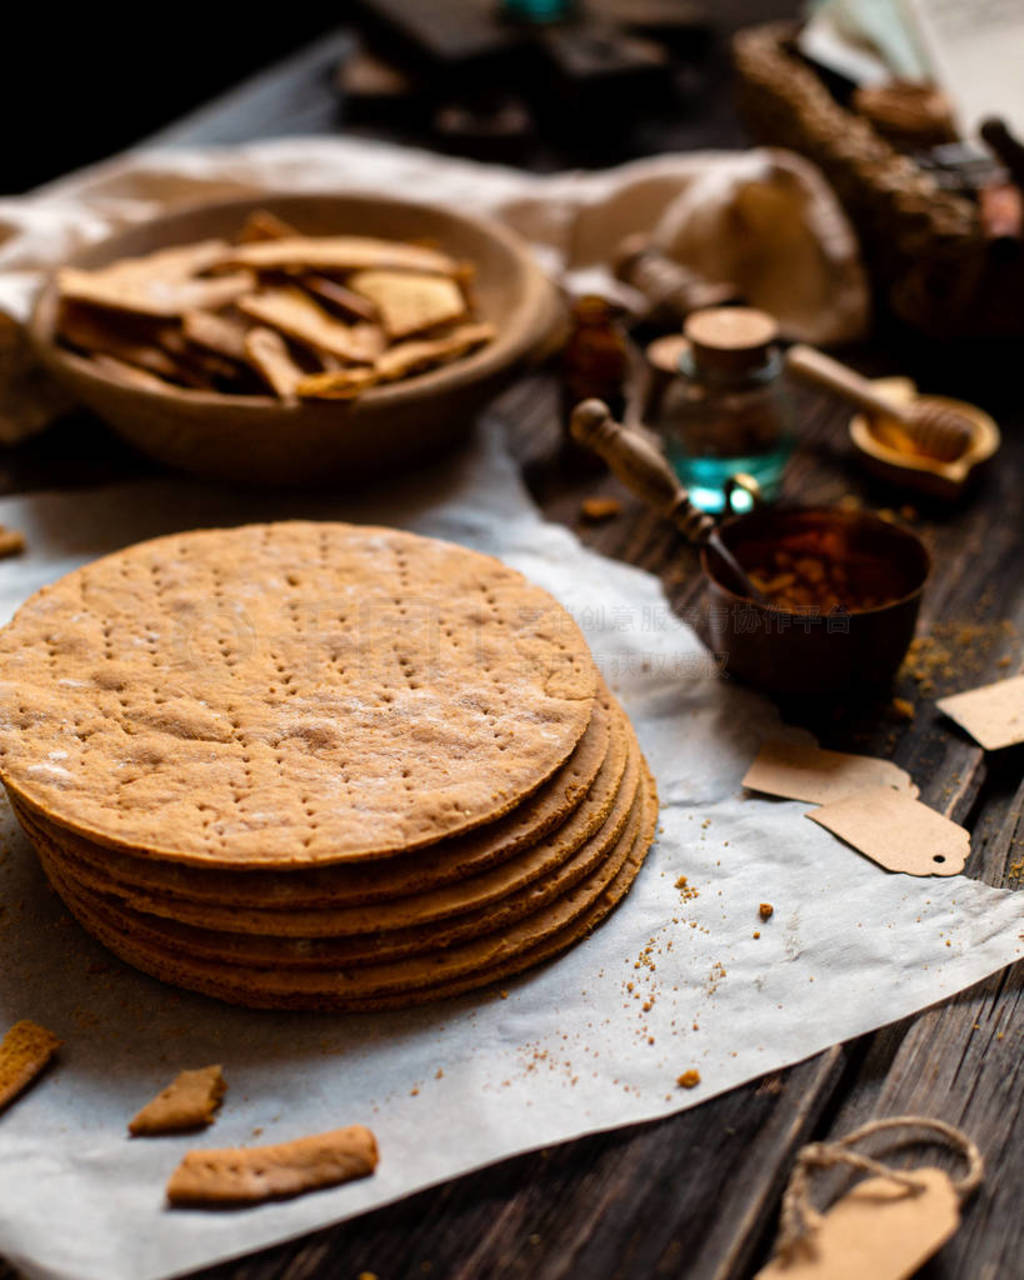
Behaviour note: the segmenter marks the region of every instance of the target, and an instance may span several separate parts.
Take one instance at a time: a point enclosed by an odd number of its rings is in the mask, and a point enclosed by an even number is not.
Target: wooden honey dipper
[[[786,355],[786,367],[799,377],[830,390],[866,411],[873,418],[895,420],[903,430],[911,450],[943,463],[953,462],[965,452],[973,439],[973,424],[960,412],[921,398],[906,405],[895,404],[879,393],[870,381],[843,364],[804,344],[795,344]],[[900,443],[891,439],[872,422],[872,431],[884,443],[899,449]],[[908,451],[905,443],[902,451]]]
[[[720,538],[712,516],[696,507],[658,447],[641,431],[615,421],[607,405],[599,399],[588,399],[578,404],[572,411],[570,429],[576,442],[600,455],[620,481],[646,504],[671,521],[691,545],[710,547],[725,566],[733,590],[745,597],[763,603],[767,601]]]

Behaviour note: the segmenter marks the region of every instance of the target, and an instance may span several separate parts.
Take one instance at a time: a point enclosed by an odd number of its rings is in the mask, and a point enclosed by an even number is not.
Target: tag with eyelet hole
[[[788,1259],[776,1258],[756,1274],[755,1280],[907,1280],[952,1237],[960,1223],[959,1196],[947,1172],[932,1166],[907,1172],[922,1189],[918,1192],[884,1178],[865,1178],[831,1206]]]
[[[787,798],[825,804],[864,789],[883,785],[913,797],[918,796],[918,789],[906,771],[889,760],[826,750],[815,745],[774,739],[765,741],[743,779],[742,785],[751,790]]]
[[[886,787],[876,787],[853,794],[805,814],[887,870],[919,876],[952,876],[962,871],[970,851],[970,834],[965,829],[917,800]]]

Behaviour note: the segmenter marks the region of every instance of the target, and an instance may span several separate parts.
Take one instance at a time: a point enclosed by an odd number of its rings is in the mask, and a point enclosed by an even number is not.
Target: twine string
[[[910,1195],[918,1195],[925,1187],[910,1173],[896,1169],[878,1159],[851,1149],[858,1143],[880,1132],[902,1129],[904,1142],[914,1141],[913,1131],[928,1130],[938,1145],[946,1145],[960,1155],[966,1166],[965,1173],[952,1184],[962,1203],[976,1191],[983,1178],[984,1160],[976,1144],[960,1130],[944,1121],[918,1116],[897,1116],[869,1122],[841,1138],[831,1142],[810,1143],[800,1150],[782,1201],[777,1253],[784,1258],[791,1257],[818,1227],[823,1215],[812,1205],[809,1190],[813,1173],[841,1166],[885,1179],[905,1188]]]

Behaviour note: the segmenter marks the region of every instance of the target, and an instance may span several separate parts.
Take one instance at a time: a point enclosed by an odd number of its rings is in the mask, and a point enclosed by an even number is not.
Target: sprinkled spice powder
[[[921,693],[929,694],[939,686],[962,684],[965,676],[983,673],[989,663],[993,649],[1000,643],[1013,640],[1018,635],[1012,622],[1004,620],[992,623],[954,622],[934,624],[929,634],[914,637],[909,648],[902,671],[916,681]]]

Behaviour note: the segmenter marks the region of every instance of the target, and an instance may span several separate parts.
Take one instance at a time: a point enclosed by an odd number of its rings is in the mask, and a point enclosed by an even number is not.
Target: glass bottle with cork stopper
[[[598,295],[585,295],[576,299],[572,306],[570,332],[562,353],[561,368],[562,396],[563,456],[584,470],[602,469],[603,464],[591,451],[583,449],[571,438],[568,428],[571,411],[581,401],[592,398],[602,399],[618,417],[624,416],[627,384],[631,369],[631,360],[627,340],[613,303]]]
[[[778,327],[773,317],[762,311],[739,307],[717,307],[694,312],[685,323],[682,342],[677,342],[677,373],[663,389],[656,421],[651,424],[664,437],[667,456],[695,504],[712,513],[725,510],[730,482],[740,472],[753,477],[766,501],[778,497],[782,474],[792,449],[793,409],[782,379],[783,363],[777,347]],[[740,511],[753,502],[748,493],[740,490],[733,493],[732,506]]]

